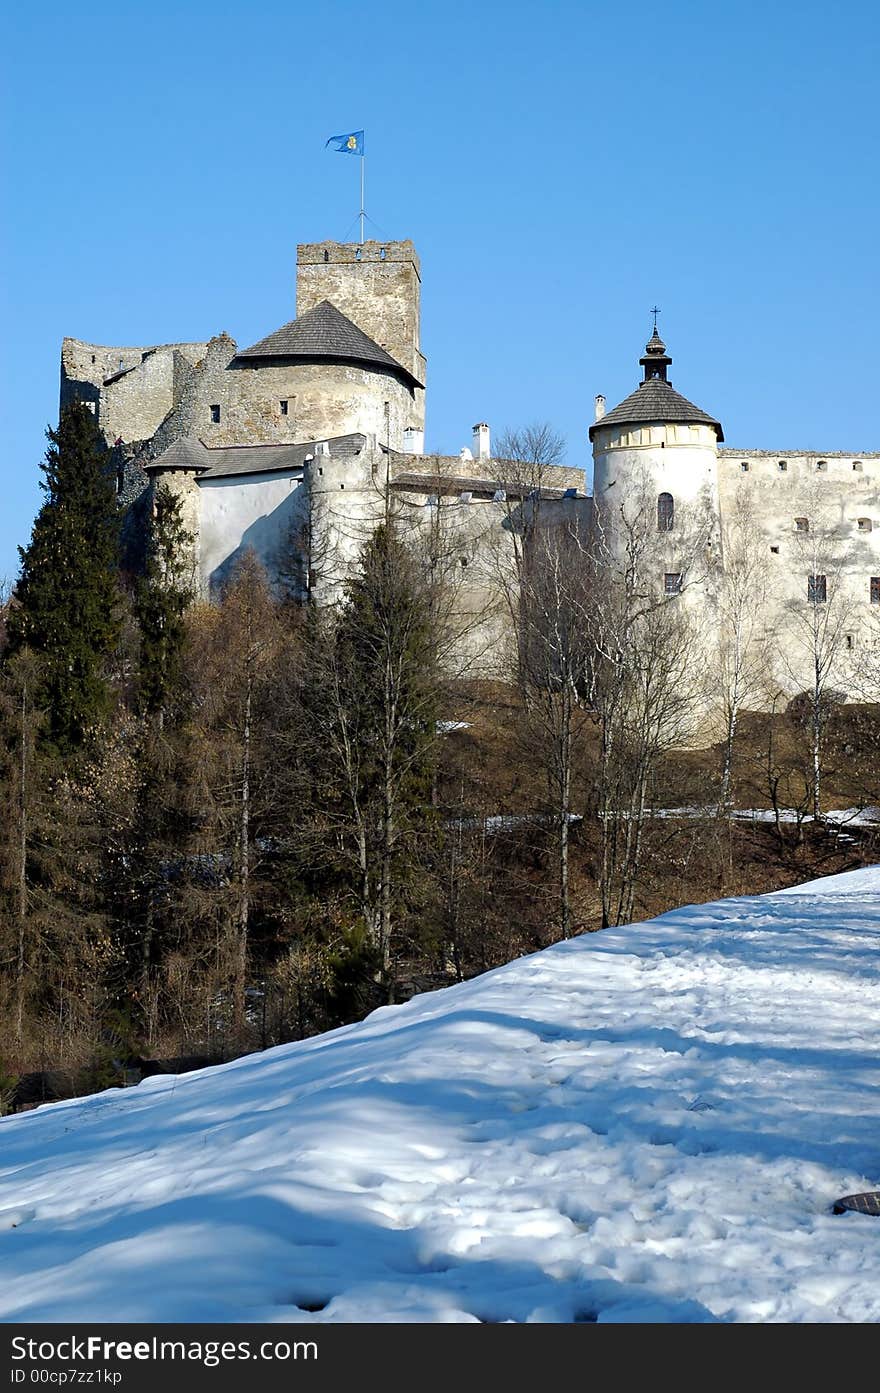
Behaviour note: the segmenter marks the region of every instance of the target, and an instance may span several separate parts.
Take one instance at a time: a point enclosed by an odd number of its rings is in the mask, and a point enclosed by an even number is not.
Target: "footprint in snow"
[[[36,1212],[35,1208],[13,1208],[0,1211],[0,1231],[14,1229],[19,1227],[35,1218]]]

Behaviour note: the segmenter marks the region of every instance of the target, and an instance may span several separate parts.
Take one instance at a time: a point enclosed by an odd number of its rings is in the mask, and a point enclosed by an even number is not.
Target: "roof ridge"
[[[325,440],[328,444],[360,438],[366,438],[363,432],[355,431],[336,436],[325,436],[306,441],[278,441],[244,442],[221,445],[210,445],[198,437],[205,449],[212,453],[225,451],[238,450],[288,449],[294,446],[298,448],[315,445]]]

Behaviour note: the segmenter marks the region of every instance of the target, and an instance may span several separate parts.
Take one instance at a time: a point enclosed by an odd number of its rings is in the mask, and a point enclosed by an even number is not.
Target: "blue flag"
[[[332,145],[335,151],[345,153],[364,155],[364,130],[356,132],[333,136],[326,141],[325,148]]]

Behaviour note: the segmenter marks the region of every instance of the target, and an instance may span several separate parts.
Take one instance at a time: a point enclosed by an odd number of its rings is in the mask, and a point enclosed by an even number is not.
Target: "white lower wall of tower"
[[[200,588],[205,596],[214,595],[229,577],[237,561],[248,548],[252,549],[271,577],[277,576],[280,556],[306,524],[306,505],[301,473],[289,471],[255,475],[200,480],[199,487],[201,517]]]

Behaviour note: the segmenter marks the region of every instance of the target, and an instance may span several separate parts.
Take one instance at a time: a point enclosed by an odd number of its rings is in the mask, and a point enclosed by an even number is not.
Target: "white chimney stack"
[[[475,424],[473,428],[473,452],[474,458],[482,461],[489,460],[491,456],[490,431],[489,425],[483,422]]]
[[[606,409],[606,399],[604,395],[598,394],[595,398],[595,421],[599,421],[604,417]]]
[[[415,427],[407,427],[404,431],[404,453],[410,455],[422,455],[424,452],[424,432]]]

